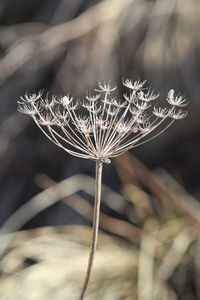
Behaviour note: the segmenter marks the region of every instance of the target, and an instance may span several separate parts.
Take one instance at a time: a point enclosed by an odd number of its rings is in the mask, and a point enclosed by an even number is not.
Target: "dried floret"
[[[175,97],[174,96],[174,91],[175,90],[171,89],[168,94],[167,99],[168,103],[172,105],[173,106],[184,107],[188,105],[188,103],[187,103],[185,98],[181,95],[179,95]]]
[[[92,96],[91,95],[87,95],[86,98],[88,101],[92,101],[93,102],[94,101],[95,102],[101,97],[99,96],[101,95],[97,94]]]
[[[18,104],[18,111],[24,114],[29,114],[27,115],[33,116],[37,114],[37,111],[36,111],[34,106],[30,103],[23,103],[19,101]]]
[[[187,111],[182,111],[181,109],[177,110],[174,109],[169,112],[169,117],[174,118],[172,119],[178,120],[182,119],[186,117],[188,113]]]
[[[158,117],[160,118],[164,118],[168,115],[169,111],[168,109],[159,107],[157,108],[158,107],[154,107],[153,114]]]
[[[30,94],[25,94],[25,95],[24,97],[20,97],[22,101],[29,103],[33,103],[35,102],[42,97],[42,93],[44,92],[40,91],[39,92],[37,95],[36,93]]]
[[[99,89],[95,89],[95,91],[99,92],[103,92],[109,94],[117,88],[115,87],[111,87],[110,83],[106,84],[107,83],[101,84],[99,81]]]
[[[141,82],[138,80],[139,81],[134,81],[130,79],[125,79],[127,80],[123,80],[123,85],[136,92],[137,91],[142,89],[146,81]]]

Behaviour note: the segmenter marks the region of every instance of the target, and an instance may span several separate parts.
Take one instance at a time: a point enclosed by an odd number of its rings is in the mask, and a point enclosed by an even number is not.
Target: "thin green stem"
[[[101,195],[102,175],[102,164],[104,164],[100,161],[96,161],[96,166],[95,185],[95,201],[94,205],[93,222],[92,242],[89,256],[87,270],[84,282],[79,300],[83,300],[88,286],[91,274],[92,267],[97,244],[98,235],[99,221],[100,209]]]

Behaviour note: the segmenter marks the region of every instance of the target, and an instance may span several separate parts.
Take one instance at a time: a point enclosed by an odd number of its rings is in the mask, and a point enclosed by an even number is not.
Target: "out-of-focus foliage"
[[[88,224],[91,220],[93,194],[88,189],[93,182],[70,176],[77,174],[93,175],[93,163],[71,157],[50,143],[29,119],[16,111],[16,101],[27,91],[36,91],[43,89],[53,94],[73,94],[77,99],[84,97],[88,90],[95,88],[98,81],[111,81],[120,88],[116,97],[120,97],[124,91],[121,82],[121,77],[145,80],[157,90],[161,91],[161,100],[166,97],[167,91],[172,88],[185,94],[190,102],[189,115],[187,119],[177,124],[158,139],[138,149],[135,153],[150,169],[163,169],[158,175],[165,187],[159,185],[156,179],[138,161],[119,158],[114,166],[106,166],[104,173],[104,183],[120,194],[113,193],[107,189],[103,196],[101,228],[117,236],[107,239],[108,252],[115,248],[116,254],[115,261],[98,264],[94,272],[94,288],[90,287],[92,293],[102,299],[128,299],[130,293],[140,300],[153,299],[178,299],[191,300],[200,298],[198,251],[200,180],[199,138],[200,112],[199,96],[200,92],[200,36],[200,0],[111,0],[97,1],[69,0],[19,1],[1,0],[0,5],[0,193],[1,197],[0,222],[3,226],[2,233],[43,225]],[[34,246],[29,254],[31,236],[26,231],[27,237],[19,234],[11,245],[11,235],[2,236],[1,250],[3,257],[1,266],[0,291],[1,299],[21,299],[27,288],[31,300],[34,280],[28,281],[42,265],[43,258],[45,267],[42,272],[55,269],[52,276],[56,276],[57,267],[50,258],[58,251],[58,264],[62,264],[63,277],[57,287],[46,284],[47,288],[43,294],[38,294],[38,300],[54,295],[53,299],[61,299],[70,286],[66,283],[71,274],[66,265],[72,266],[83,247],[86,253],[87,249],[74,238],[81,235],[76,232],[73,236],[66,233],[66,241],[57,249],[51,238],[47,242],[48,248],[40,260],[38,256],[40,247],[35,239]],[[68,177],[72,178],[68,191],[55,188],[53,194],[46,188]],[[62,240],[63,235],[54,235],[55,243]],[[66,260],[73,248],[74,255],[70,262]],[[120,251],[124,262],[123,267],[118,256]],[[76,294],[81,280],[77,276]],[[44,235],[52,236],[46,233],[41,236],[41,243],[45,243]],[[12,285],[14,294],[7,294]],[[126,263],[125,256],[130,257],[130,263]],[[88,243],[89,239],[83,233],[83,238]],[[15,280],[23,282],[20,287]],[[101,240],[99,258],[103,255],[101,251]],[[59,201],[66,197],[66,203]],[[113,276],[116,267],[116,276],[113,280]],[[21,207],[14,215],[12,212]],[[40,194],[42,188],[46,193]],[[19,251],[25,255],[18,256]],[[55,287],[55,295],[51,292]],[[69,199],[70,194],[76,195]],[[122,190],[125,196],[120,196]]]
[[[199,238],[200,206],[197,200],[188,195],[180,185],[161,169],[159,175],[150,171],[140,162],[132,156],[125,155],[120,159],[115,160],[116,167],[123,189],[124,198],[107,187],[103,186],[103,206],[113,211],[118,217],[112,217],[102,212],[100,220],[100,227],[113,237],[101,233],[94,265],[93,275],[88,293],[87,299],[121,299],[156,300],[181,299],[186,300],[199,299]],[[2,300],[13,299],[31,300],[38,299],[52,299],[56,300],[67,299],[74,300],[78,298],[86,267],[89,247],[91,240],[91,230],[86,227],[69,226],[63,227],[49,227],[1,235],[0,295]],[[14,224],[16,229],[22,219],[18,216],[23,216],[26,222],[36,211],[36,207],[38,212],[61,199],[63,203],[91,222],[93,207],[78,193],[80,189],[89,195],[94,196],[94,180],[90,177],[83,175],[77,175],[57,184],[51,182],[49,178],[45,177],[40,181],[51,186],[33,198],[22,207],[8,220],[3,229],[11,229]],[[147,190],[141,189],[141,185]]]

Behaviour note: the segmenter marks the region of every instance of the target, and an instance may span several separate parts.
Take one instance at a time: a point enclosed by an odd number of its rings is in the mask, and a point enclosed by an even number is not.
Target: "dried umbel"
[[[123,97],[123,101],[111,96],[116,88],[106,84],[99,83],[99,87],[95,91],[94,95],[87,95],[83,101],[75,101],[70,95],[62,97],[54,96],[50,98],[49,96],[44,97],[42,92],[35,94],[26,94],[18,103],[20,112],[30,115],[38,126],[49,139],[68,153],[78,157],[89,159],[96,161],[96,174],[95,201],[93,223],[93,233],[92,242],[85,281],[81,293],[80,300],[84,299],[90,276],[95,251],[97,243],[100,205],[101,191],[102,166],[103,162],[109,163],[111,158],[122,154],[131,148],[134,148],[156,137],[169,127],[174,121],[184,118],[188,113],[182,110],[187,104],[183,96],[180,95],[174,96],[174,90],[170,90],[166,99],[166,107],[159,107],[155,102],[159,95],[153,91],[144,87],[145,82],[127,80],[123,81],[123,85],[129,90]]]
[[[128,88],[129,92],[124,95],[124,99],[121,101],[113,97],[112,92],[116,89],[107,84],[103,85],[99,83],[99,87],[96,91],[96,95],[87,95],[85,100],[75,102],[72,97],[68,96],[61,97],[55,96],[49,98],[49,96],[43,97],[42,93],[29,95],[27,93],[19,102],[19,111],[30,115],[45,134],[50,140],[70,154],[80,157],[105,162],[109,162],[109,158],[117,156],[125,152],[129,149],[140,145],[156,136],[172,124],[175,119],[181,119],[185,117],[187,113],[181,110],[187,104],[182,96],[174,96],[174,91],[172,90],[168,93],[167,100],[168,107],[164,108],[159,107],[154,103],[159,95],[143,87],[145,82],[126,80],[122,83]]]

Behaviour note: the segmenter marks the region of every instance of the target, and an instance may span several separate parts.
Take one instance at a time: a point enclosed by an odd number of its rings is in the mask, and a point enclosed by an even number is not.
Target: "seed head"
[[[187,113],[181,109],[187,105],[185,98],[182,95],[174,96],[174,90],[170,90],[166,99],[167,107],[163,108],[156,105],[152,105],[158,96],[158,94],[149,89],[144,88],[145,81],[142,82],[125,79],[122,84],[130,91],[125,94],[123,100],[117,99],[111,95],[116,88],[108,84],[103,84],[99,83],[99,87],[94,90],[98,93],[93,96],[89,93],[83,101],[77,102],[69,95],[61,97],[54,96],[50,98],[44,97],[42,92],[35,94],[26,94],[18,103],[20,112],[30,115],[38,126],[49,139],[67,152],[78,157],[96,160],[109,163],[111,157],[117,156],[125,152],[129,149],[140,145],[152,139],[157,136],[171,125],[174,121],[186,117]]]

